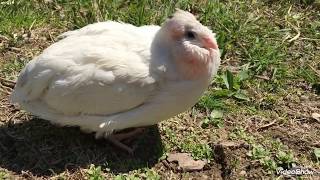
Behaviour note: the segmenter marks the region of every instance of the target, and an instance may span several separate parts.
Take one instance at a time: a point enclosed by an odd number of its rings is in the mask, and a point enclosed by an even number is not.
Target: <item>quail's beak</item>
[[[218,45],[217,44],[212,38],[208,37],[202,37],[201,39],[203,44],[205,48],[210,49],[216,49],[216,50],[218,49]]]

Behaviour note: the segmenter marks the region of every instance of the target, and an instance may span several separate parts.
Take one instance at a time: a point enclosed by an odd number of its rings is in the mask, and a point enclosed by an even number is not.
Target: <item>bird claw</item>
[[[111,135],[112,136],[108,136],[107,139],[108,140],[113,144],[121,149],[126,151],[127,152],[129,153],[127,154],[133,155],[135,149],[131,148],[128,146],[124,144],[115,138]]]
[[[133,155],[136,148],[137,147],[132,148],[121,142],[121,141],[128,140],[130,141],[134,139],[134,135],[135,136],[144,132],[145,129],[143,128],[137,128],[129,132],[123,133],[113,134],[105,136],[105,138],[111,142],[113,144],[121,149],[126,151],[131,155]],[[98,133],[97,131],[96,136],[96,138],[99,137],[103,136],[103,133]]]

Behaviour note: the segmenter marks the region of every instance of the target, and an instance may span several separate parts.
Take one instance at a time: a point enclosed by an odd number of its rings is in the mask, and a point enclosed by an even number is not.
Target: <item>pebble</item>
[[[242,170],[242,171],[238,174],[242,176],[246,175],[246,171]]]

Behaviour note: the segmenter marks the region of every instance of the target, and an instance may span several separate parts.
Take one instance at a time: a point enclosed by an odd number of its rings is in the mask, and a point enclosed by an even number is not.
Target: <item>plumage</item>
[[[59,36],[63,38],[49,47],[40,55],[29,62],[20,74],[11,98],[13,103],[17,103],[24,109],[39,117],[63,126],[79,126],[82,130],[96,132],[96,136],[106,136],[115,131],[132,127],[140,127],[154,124],[178,114],[195,104],[210,82],[212,75],[216,73],[220,63],[219,50],[213,33],[206,27],[201,25],[192,14],[177,9],[177,12],[161,26],[144,26],[138,27],[128,24],[110,21],[92,24],[78,30],[66,32]]]

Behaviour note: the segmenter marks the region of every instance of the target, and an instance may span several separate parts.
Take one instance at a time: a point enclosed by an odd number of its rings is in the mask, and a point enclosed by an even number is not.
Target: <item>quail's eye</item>
[[[186,33],[186,37],[189,39],[195,39],[195,33],[191,31],[187,31]]]

